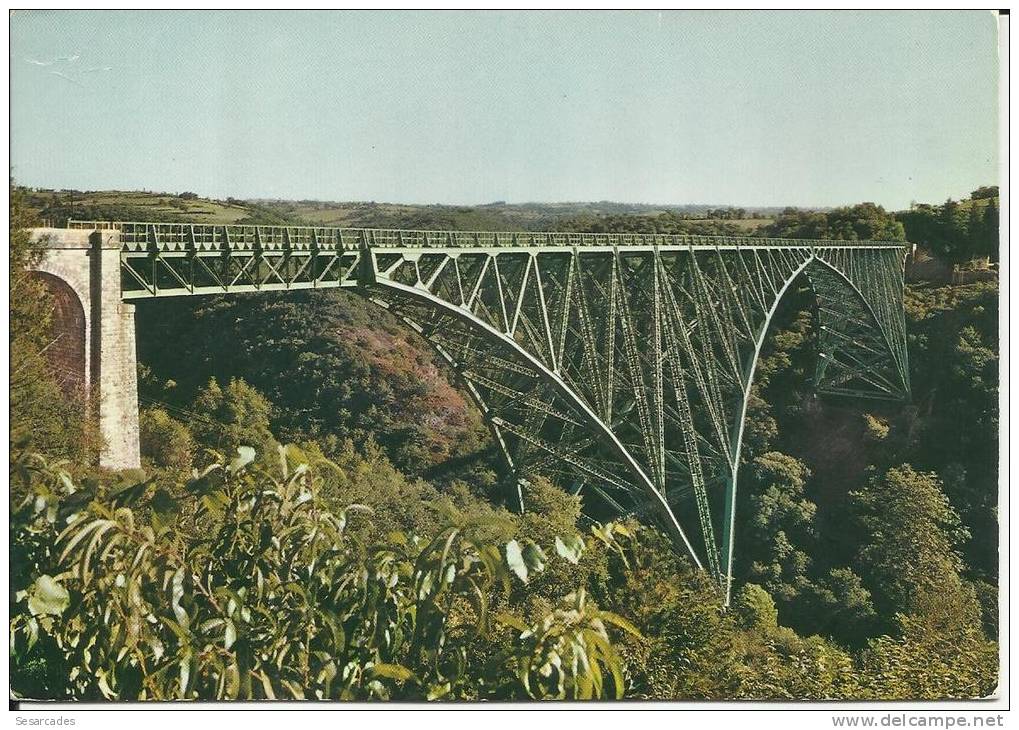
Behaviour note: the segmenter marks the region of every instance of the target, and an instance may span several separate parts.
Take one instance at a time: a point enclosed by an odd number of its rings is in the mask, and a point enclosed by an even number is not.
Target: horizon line
[[[502,206],[510,207],[588,205],[605,204],[625,206],[659,208],[681,208],[685,207],[739,209],[750,211],[768,209],[782,210],[787,209],[814,211],[824,211],[842,207],[850,207],[870,203],[891,212],[910,209],[913,205],[926,201],[911,201],[910,206],[901,208],[886,206],[873,200],[862,200],[831,205],[807,204],[762,204],[699,202],[636,202],[606,199],[527,200],[523,201],[496,200],[479,203],[441,202],[412,202],[392,200],[360,199],[329,199],[309,197],[299,197],[289,198],[270,196],[236,197],[232,195],[216,197],[200,193],[194,193],[201,199],[226,203],[231,200],[240,202],[315,203],[339,205],[382,205],[422,207],[478,208]],[[15,186],[40,192],[96,194],[101,193],[133,193],[176,196],[196,192],[192,190],[171,191],[142,188],[106,188],[92,189],[42,186],[15,182]],[[949,196],[949,200],[963,200],[969,198],[968,194],[957,198]]]

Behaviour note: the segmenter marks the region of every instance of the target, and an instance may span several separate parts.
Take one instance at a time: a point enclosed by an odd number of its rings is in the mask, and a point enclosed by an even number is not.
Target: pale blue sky
[[[27,11],[11,17],[11,165],[16,181],[30,186],[194,191],[204,195],[439,203],[611,200],[628,202],[760,205],[838,205],[868,200],[899,209],[913,200],[937,202],[997,181],[997,18],[988,12],[546,12],[322,13],[72,12]]]

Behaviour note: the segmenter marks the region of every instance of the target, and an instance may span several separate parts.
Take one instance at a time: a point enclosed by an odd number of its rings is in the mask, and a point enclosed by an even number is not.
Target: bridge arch
[[[89,257],[89,240],[78,233],[59,229],[40,229],[33,234],[33,244],[41,252],[31,264],[31,274],[42,282],[52,297],[54,306],[54,328],[59,338],[54,344],[55,351],[50,360],[58,369],[58,377],[68,376],[68,380],[88,389],[92,381],[93,357],[92,330],[94,287],[93,264]]]
[[[475,294],[466,294],[458,264],[413,253],[402,263],[392,254],[372,263],[373,276],[367,287],[370,297],[396,313],[423,335],[456,371],[483,412],[511,468],[519,468],[534,460],[535,450],[571,464],[591,481],[619,482],[621,473],[599,468],[598,458],[569,451],[569,447],[592,440],[598,450],[614,454],[631,480],[623,489],[636,489],[645,497],[643,505],[617,505],[621,511],[650,511],[699,567],[709,567],[728,593],[731,586],[736,488],[747,410],[757,364],[775,313],[793,283],[806,279],[814,293],[819,309],[818,357],[815,385],[823,391],[846,394],[864,394],[858,388],[871,387],[873,396],[904,397],[907,393],[886,327],[862,291],[825,250],[808,249],[772,268],[771,291],[738,358],[738,386],[726,405],[730,411],[726,458],[711,461],[695,454],[691,459],[704,462],[687,468],[687,477],[706,482],[705,473],[724,484],[724,501],[716,493],[713,505],[684,505],[687,512],[699,510],[699,524],[691,525],[646,465],[648,453],[620,435],[620,421],[599,411],[590,391],[579,387],[550,342],[556,336],[568,340],[570,298],[556,300],[563,307],[558,322],[541,277],[540,253],[527,259],[522,280],[497,273],[487,285],[481,272],[469,288],[476,292],[490,284],[499,292],[486,312],[475,305]],[[571,416],[580,421],[566,439],[567,449],[545,439],[535,421],[555,420],[539,417],[528,423],[528,413],[517,410],[515,419],[506,417],[490,402],[492,395],[504,395],[565,421]],[[692,362],[661,346],[665,327],[655,314],[652,322],[626,322],[627,313],[619,313],[619,330],[639,329],[658,338],[658,350],[680,366],[669,373],[660,368],[651,378],[681,380]],[[506,356],[530,373],[535,382],[524,388],[518,378],[496,383],[472,370],[478,360]],[[643,284],[655,289],[657,299],[675,283],[663,273],[644,274]],[[703,261],[701,275],[715,276],[733,285],[725,264],[710,270]],[[711,559],[712,523],[722,522],[719,554]],[[734,309],[733,302],[723,305],[720,287],[707,299],[711,307]],[[443,269],[456,270],[457,287],[442,285]],[[645,252],[643,266],[654,271],[658,252]],[[610,281],[619,274],[619,252],[612,255]],[[538,293],[530,302],[524,294],[529,278]],[[532,332],[519,332],[515,323],[527,323],[529,312]],[[687,445],[694,451],[703,434],[694,434]],[[615,313],[601,327],[616,331]],[[469,344],[473,335],[487,343],[479,349]],[[883,256],[883,265],[900,266],[894,257]],[[506,432],[518,437],[516,445],[507,442]],[[627,349],[626,332],[620,332],[623,350]],[[530,447],[531,454],[518,452],[521,445]],[[676,321],[673,328],[689,325]],[[711,317],[702,317],[702,327]]]
[[[665,523],[667,531],[678,541],[699,568],[703,568],[701,560],[664,496],[655,487],[641,465],[614,433],[611,427],[595,414],[588,403],[563,381],[562,377],[516,341],[471,312],[432,295],[424,289],[392,281],[386,281],[372,288],[369,299],[391,311],[426,339],[460,378],[474,402],[478,405],[490,427],[510,468],[516,470],[517,462],[507,443],[505,429],[515,427],[496,414],[489,401],[480,391],[474,381],[465,371],[469,364],[456,356],[442,338],[436,337],[437,320],[443,316],[454,318],[477,333],[498,350],[511,354],[517,363],[529,369],[578,417],[625,466],[634,479],[654,502],[660,519]]]

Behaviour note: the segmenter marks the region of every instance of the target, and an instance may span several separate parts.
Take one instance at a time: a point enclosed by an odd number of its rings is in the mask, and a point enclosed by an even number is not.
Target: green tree
[[[981,221],[982,237],[982,242],[979,249],[980,253],[990,256],[992,260],[998,260],[1000,226],[998,205],[997,198],[992,198],[984,208],[984,214]]]
[[[195,440],[185,425],[172,417],[162,408],[144,408],[139,415],[140,448],[143,458],[150,460],[155,467],[170,469],[174,471],[185,471],[190,469],[195,455]]]
[[[25,202],[25,193],[10,183],[9,247],[10,255],[9,325],[10,349],[10,444],[12,453],[25,450],[42,450],[51,455],[71,459],[80,469],[91,468],[103,446],[95,420],[87,405],[87,394],[62,388],[46,355],[56,338],[52,331],[53,301],[41,280],[27,271],[41,253],[31,242],[28,228],[36,223]]]
[[[242,380],[233,378],[224,388],[213,377],[204,388],[199,391],[187,421],[188,428],[200,445],[227,455],[233,454],[239,446],[250,446],[263,457],[275,460],[278,443],[270,430],[271,404],[259,392]]]
[[[989,255],[989,252],[983,226],[983,211],[975,204],[969,205],[968,220],[966,225],[967,245],[968,254],[972,257],[977,257],[983,255]]]
[[[747,583],[739,589],[733,599],[732,608],[743,624],[746,629],[759,631],[763,633],[772,632],[778,628],[778,611],[774,601],[770,595],[762,586],[751,583]]]
[[[768,452],[754,459],[750,468],[746,514],[742,535],[745,547],[744,563],[749,566],[749,577],[758,582],[781,604],[787,604],[795,598],[806,584],[811,561],[809,552],[816,537],[815,525],[816,505],[805,497],[805,488],[811,473],[804,464],[793,457],[777,452]]]
[[[627,606],[626,614],[641,632],[641,639],[628,639],[622,649],[630,673],[634,697],[650,699],[704,699],[740,696],[740,669],[735,637],[737,632],[733,617],[723,611],[721,597],[714,582],[677,555],[667,539],[659,533],[641,530],[639,539],[627,544],[625,563],[617,557],[611,568],[614,579],[606,583],[604,602],[607,606]]]
[[[996,196],[977,194],[991,188],[982,188],[974,193],[972,199],[962,204],[949,198],[941,206],[919,205],[896,216],[904,225],[908,240],[922,246],[949,263],[963,263],[975,257],[990,256],[993,260],[998,258],[998,205]]]
[[[893,617],[886,621],[888,636],[872,641],[863,658],[870,692],[893,698],[929,698],[976,697],[988,695],[996,682],[997,647],[983,635],[981,607],[974,587],[962,577],[964,565],[957,548],[969,535],[944,494],[941,482],[934,474],[919,472],[904,464],[870,480],[864,489],[850,496],[853,512],[865,532],[861,563],[872,583],[879,614]]]
[[[905,293],[916,409],[907,428],[908,438],[896,461],[910,461],[917,469],[936,472],[944,483],[944,489],[973,536],[962,546],[969,570],[975,575],[994,581],[998,562],[998,430],[999,426],[998,289],[996,282],[981,282],[964,286],[944,287],[908,287]]]
[[[938,586],[923,585],[913,597],[911,611],[895,615],[895,634],[872,641],[862,656],[862,694],[873,698],[909,700],[982,698],[991,694],[998,682],[997,644],[985,638],[981,628],[980,609],[972,587],[950,577]]]
[[[516,540],[504,545],[480,542],[458,525],[443,525],[432,536],[393,533],[381,545],[360,544],[347,534],[348,523],[372,518],[361,505],[334,511],[319,497],[324,479],[305,464],[293,464],[284,450],[275,471],[249,469],[255,452],[245,446],[231,462],[216,461],[189,482],[186,493],[197,509],[186,511],[199,529],[180,532],[173,522],[149,522],[133,502],[96,499],[82,505],[71,477],[41,460],[23,462],[26,496],[13,510],[12,545],[24,561],[12,580],[12,670],[16,695],[45,699],[167,700],[172,699],[587,699],[622,696],[627,684],[613,634],[639,636],[628,620],[598,608],[582,588],[557,598],[547,609],[527,619],[506,611],[495,615],[490,606],[516,581],[545,569],[535,550],[520,551]],[[50,662],[68,670],[57,692],[24,673],[45,647]],[[470,647],[477,641],[493,645],[483,665],[472,665]]]
[[[805,596],[797,607],[799,615],[798,625],[809,625],[813,631],[835,639],[845,646],[859,648],[873,632],[876,618],[876,614],[869,590],[864,586],[861,578],[849,568],[834,568],[821,579],[813,582],[805,588]]]
[[[943,492],[942,483],[936,474],[918,472],[908,465],[902,465],[870,479],[864,488],[850,495],[852,514],[865,535],[859,558],[860,565],[873,587],[876,601],[884,614],[910,610],[921,589],[935,589],[949,577],[958,575],[963,566],[958,548],[968,536],[968,532]]]
[[[972,192],[970,197],[973,199],[993,199],[999,197],[999,187],[996,185],[992,186],[982,186]]]
[[[902,240],[906,237],[902,224],[895,219],[893,215],[885,211],[883,207],[870,203],[863,203],[848,207],[837,208],[827,214],[829,230],[832,238],[841,239],[876,240]]]
[[[871,203],[862,203],[852,206],[836,208],[825,212],[805,211],[794,209],[787,209],[771,224],[762,229],[763,235],[778,237],[795,238],[867,240],[903,240],[906,236],[904,226],[882,207]]]

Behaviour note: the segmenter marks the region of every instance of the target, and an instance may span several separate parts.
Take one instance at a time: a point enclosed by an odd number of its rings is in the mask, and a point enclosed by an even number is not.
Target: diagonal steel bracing
[[[541,470],[567,488],[585,493],[585,506],[596,518],[627,512],[655,519],[696,563],[712,573],[729,595],[735,541],[733,528],[743,429],[756,366],[769,326],[783,296],[796,281],[808,282],[817,297],[818,361],[813,384],[821,393],[899,399],[910,396],[902,299],[905,243],[686,237],[628,234],[488,233],[129,223],[115,223],[122,245],[123,298],[344,287],[372,298],[421,333],[448,362],[483,413],[510,467],[519,477]]]

